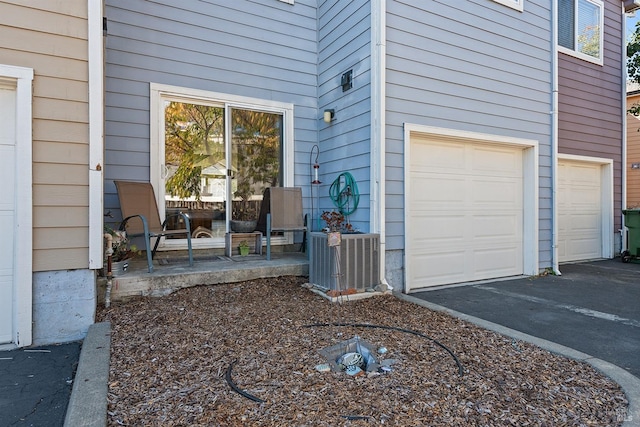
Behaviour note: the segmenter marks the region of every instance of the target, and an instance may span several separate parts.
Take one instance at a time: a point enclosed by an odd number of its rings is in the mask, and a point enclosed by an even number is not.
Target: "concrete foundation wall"
[[[390,251],[386,251],[385,264],[385,277],[388,284],[392,286],[394,291],[400,292],[404,291],[404,250],[392,250]]]
[[[39,272],[33,274],[33,345],[43,345],[81,340],[85,337],[90,325],[94,323],[96,308],[96,273],[91,270],[63,270],[59,271]]]

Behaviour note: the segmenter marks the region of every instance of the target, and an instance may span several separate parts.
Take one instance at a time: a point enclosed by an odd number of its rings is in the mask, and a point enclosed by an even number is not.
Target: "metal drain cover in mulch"
[[[357,368],[363,371],[370,372],[375,372],[381,367],[375,355],[374,346],[356,336],[356,337],[341,342],[333,346],[319,350],[319,353],[327,360],[333,372],[346,372],[351,375],[354,372],[358,372]]]

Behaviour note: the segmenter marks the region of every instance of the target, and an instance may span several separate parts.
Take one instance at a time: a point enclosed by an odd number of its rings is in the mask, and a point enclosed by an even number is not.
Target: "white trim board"
[[[32,342],[32,264],[32,237],[33,233],[32,208],[33,195],[32,190],[32,82],[34,75],[33,69],[0,64],[0,78],[14,81],[16,85],[16,171],[20,171],[16,176],[16,207],[16,232],[18,236],[15,243],[14,298],[14,318],[13,343],[19,347],[29,346]]]

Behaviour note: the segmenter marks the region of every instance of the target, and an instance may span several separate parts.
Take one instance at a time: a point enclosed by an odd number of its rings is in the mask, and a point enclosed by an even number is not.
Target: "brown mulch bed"
[[[161,298],[142,298],[99,310],[99,320],[112,322],[112,340],[108,403],[108,425],[183,426],[358,426],[381,425],[412,426],[613,426],[622,424],[628,403],[619,386],[586,364],[558,356],[532,345],[493,333],[461,320],[386,295],[342,304],[332,303],[301,286],[307,278],[285,277],[230,284],[189,288]],[[318,372],[315,366],[326,362],[318,351],[358,335],[376,348],[383,346],[389,350],[378,358],[395,360],[391,371],[352,377],[343,372]],[[334,322],[392,327],[308,326]],[[228,379],[247,395],[263,401],[258,403],[233,390]],[[451,355],[437,343],[449,349],[461,363],[463,376]]]

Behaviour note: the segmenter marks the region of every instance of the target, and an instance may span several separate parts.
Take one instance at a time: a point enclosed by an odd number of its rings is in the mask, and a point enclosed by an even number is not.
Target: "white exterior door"
[[[576,161],[560,160],[558,164],[558,261],[563,262],[603,258],[603,236],[602,232],[603,216],[602,196],[603,192],[602,177],[602,168],[601,164]]]
[[[0,197],[0,245],[0,344],[9,343],[13,341],[14,321],[14,305],[15,301],[14,288],[14,276],[15,254],[14,248],[15,238],[15,219],[16,211],[15,198],[16,176],[16,113],[15,109],[16,103],[16,89],[6,85],[2,85],[0,80],[0,182],[2,182],[2,197]]]
[[[407,160],[409,187],[406,218],[407,266],[407,289],[412,290],[427,287],[523,274],[523,215],[524,147],[434,138],[413,133],[410,142],[410,156]]]

